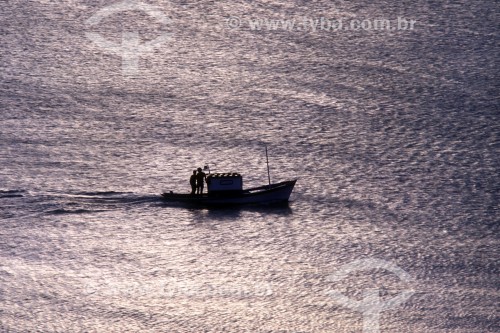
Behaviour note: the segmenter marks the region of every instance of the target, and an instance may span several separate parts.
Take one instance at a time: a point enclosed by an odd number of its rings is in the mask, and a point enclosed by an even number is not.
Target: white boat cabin
[[[206,178],[209,193],[224,191],[243,191],[243,185],[242,176],[237,173],[214,173],[207,175],[207,180]]]

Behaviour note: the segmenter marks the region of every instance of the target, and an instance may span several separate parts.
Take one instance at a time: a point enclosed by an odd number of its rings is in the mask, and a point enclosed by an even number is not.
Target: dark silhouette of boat
[[[268,185],[260,186],[243,190],[243,180],[241,175],[237,173],[217,173],[211,174],[208,165],[203,168],[209,172],[206,178],[207,188],[207,194],[186,194],[170,192],[162,193],[162,197],[169,202],[180,202],[205,206],[229,206],[251,204],[272,204],[287,203],[295,185],[297,179],[272,184],[269,169],[269,163],[266,146],[266,160],[268,175]]]
[[[250,204],[272,204],[287,203],[297,180],[292,180],[241,190],[228,189],[214,190],[208,184],[208,193],[197,195],[176,193],[172,192],[166,193],[162,193],[162,196],[165,200],[173,202],[180,202],[198,205],[209,206],[228,206]],[[230,178],[237,178],[238,176],[227,177],[226,174],[211,174],[207,179],[214,181],[215,178],[219,178],[219,184],[225,182],[229,183]]]

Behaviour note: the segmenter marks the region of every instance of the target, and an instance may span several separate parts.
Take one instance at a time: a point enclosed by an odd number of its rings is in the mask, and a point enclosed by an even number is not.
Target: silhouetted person
[[[196,170],[193,170],[193,173],[190,178],[191,191],[191,195],[194,195],[196,191],[197,185],[197,181]]]
[[[196,175],[196,182],[197,194],[203,194],[204,184],[205,178],[206,180],[206,175],[202,170],[201,168],[197,168],[198,172]]]

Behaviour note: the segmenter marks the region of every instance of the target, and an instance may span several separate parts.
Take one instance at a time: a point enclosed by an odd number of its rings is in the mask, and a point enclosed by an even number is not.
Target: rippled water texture
[[[243,1],[221,2],[146,1],[158,11],[127,10],[107,16],[111,1],[18,1],[0,2],[0,289],[0,332],[247,332],[268,333],[377,332],[410,333],[472,333],[499,332],[499,154],[498,3],[494,1],[308,1]],[[197,209],[163,203],[158,194],[166,190],[188,192],[190,170],[208,163],[213,171],[243,173],[245,187],[267,184],[264,145],[269,149],[272,181],[299,178],[288,207],[249,207],[238,209]],[[252,30],[249,19],[323,19],[339,20],[410,19],[416,22],[413,30]],[[111,46],[129,45],[122,58],[91,39],[90,31],[102,37]],[[136,57],[134,43],[152,46]],[[397,303],[398,294],[410,296]]]

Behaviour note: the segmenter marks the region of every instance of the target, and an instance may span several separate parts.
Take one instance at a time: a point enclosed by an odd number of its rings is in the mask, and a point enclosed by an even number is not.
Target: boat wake
[[[7,219],[23,217],[27,217],[63,215],[69,215],[98,214],[113,211],[128,209],[132,207],[149,206],[161,203],[161,199],[158,195],[146,194],[141,194],[130,192],[100,191],[91,192],[85,191],[71,191],[43,192],[11,190],[2,190],[0,193],[0,200],[2,200],[2,204],[0,208],[0,216]]]
[[[107,211],[105,210],[96,210],[80,209],[70,210],[72,209],[67,209],[61,208],[63,209],[57,209],[49,211],[46,211],[45,214],[50,215],[55,215],[74,214],[78,214],[78,215],[82,214],[86,214],[102,212]]]
[[[0,199],[3,198],[13,198],[22,197],[25,195],[22,193],[26,192],[23,190],[0,190]]]

